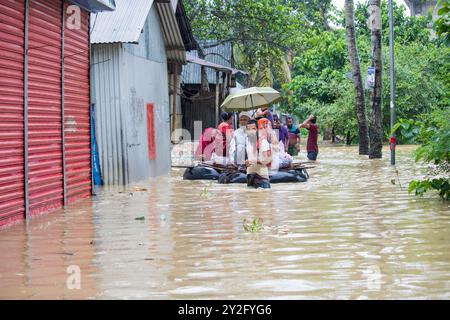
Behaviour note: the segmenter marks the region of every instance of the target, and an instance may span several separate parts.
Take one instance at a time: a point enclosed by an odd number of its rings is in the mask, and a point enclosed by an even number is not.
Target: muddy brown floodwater
[[[412,146],[399,147],[397,168],[403,189],[390,181],[396,178],[395,169],[389,165],[388,149],[384,149],[385,159],[371,161],[358,156],[356,147],[322,147],[316,168],[309,170],[311,178],[307,183],[273,185],[271,191],[250,190],[244,185],[221,185],[204,181],[182,181],[182,170],[173,170],[169,177],[162,177],[124,188],[106,188],[96,191],[96,196],[73,206],[33,219],[29,226],[19,225],[0,231],[0,298],[53,299],[220,299],[327,299],[331,298],[346,299],[450,299],[450,212],[448,204],[430,196],[423,198],[410,197],[406,190],[408,181],[423,173],[423,168],[415,165],[411,156]],[[264,229],[257,233],[244,232],[243,219],[252,220],[256,217],[263,218]],[[80,267],[80,289],[68,289],[67,282],[71,265]]]

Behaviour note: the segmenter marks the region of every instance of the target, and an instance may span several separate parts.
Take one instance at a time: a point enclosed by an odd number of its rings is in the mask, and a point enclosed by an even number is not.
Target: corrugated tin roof
[[[212,63],[230,68],[232,67],[232,47],[231,42],[227,42],[218,46],[206,49],[204,49],[205,56],[205,60]],[[201,84],[201,68],[199,64],[189,63],[183,67],[182,78],[184,83],[191,84]],[[215,71],[209,68],[207,69],[208,79],[208,83],[215,83],[216,79]],[[210,40],[208,41],[198,41],[201,47],[212,44],[216,43],[217,41]],[[198,57],[198,52],[195,50],[188,52],[189,56]]]
[[[156,1],[157,8],[161,21],[161,25],[163,32],[168,61],[176,61],[182,63],[186,63],[186,54],[183,40],[177,21],[175,13],[176,8],[177,4]]]
[[[90,12],[110,11],[114,10],[115,6],[115,1],[113,0],[68,0],[72,3],[79,6],[84,9]]]
[[[203,66],[219,71],[234,74],[240,73],[244,74],[248,74],[249,73],[234,68],[228,67],[211,62],[208,61],[194,56],[189,55],[191,54],[186,54],[187,61],[191,63],[196,64],[200,66]]]
[[[141,31],[144,25],[150,9],[153,3],[153,0],[116,0],[116,7],[115,11],[109,12],[103,12],[92,14],[91,21],[91,43],[112,43],[117,42],[134,43],[138,42]]]

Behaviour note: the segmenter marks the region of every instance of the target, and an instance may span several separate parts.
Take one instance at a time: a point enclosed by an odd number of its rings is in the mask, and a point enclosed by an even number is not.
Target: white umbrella
[[[270,104],[275,102],[279,100],[281,96],[279,92],[272,88],[268,87],[251,87],[253,88],[244,89],[234,94],[228,96],[222,104],[221,106],[224,110],[229,111],[237,111],[252,110],[257,107]]]

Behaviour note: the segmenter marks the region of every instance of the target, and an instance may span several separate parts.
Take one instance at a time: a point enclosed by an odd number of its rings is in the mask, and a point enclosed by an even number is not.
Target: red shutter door
[[[89,14],[86,10],[81,10],[81,29],[70,29],[66,24],[64,35],[65,62],[64,67],[64,101],[66,168],[66,177],[67,199],[68,203],[72,203],[78,199],[91,196],[91,176],[90,121],[89,60]]]
[[[16,220],[23,220],[25,213],[24,204],[24,145],[23,136],[24,132],[23,121],[23,96],[24,32],[24,0],[0,0],[0,227]]]
[[[61,207],[63,203],[62,145],[61,104],[61,43],[62,9],[60,0],[30,0],[29,5],[29,72],[28,77],[29,81],[28,106],[29,117],[28,121],[29,131],[29,192],[30,214],[35,215],[54,208]]]

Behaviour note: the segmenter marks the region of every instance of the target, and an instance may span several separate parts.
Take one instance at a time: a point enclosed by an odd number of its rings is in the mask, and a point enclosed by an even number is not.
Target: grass
[[[251,223],[246,219],[243,220],[243,227],[245,232],[257,233],[263,230],[264,226],[263,224],[263,220],[260,218],[254,218],[252,222]]]
[[[210,185],[205,186],[203,190],[201,191],[200,196],[201,197],[206,197],[206,198],[210,196],[210,190],[212,186],[213,182],[212,181],[208,184]]]

